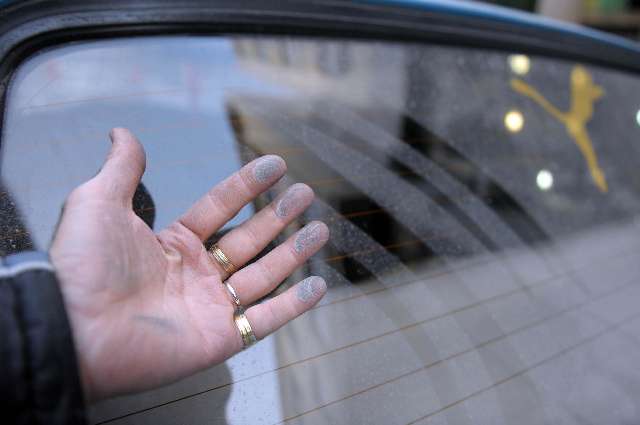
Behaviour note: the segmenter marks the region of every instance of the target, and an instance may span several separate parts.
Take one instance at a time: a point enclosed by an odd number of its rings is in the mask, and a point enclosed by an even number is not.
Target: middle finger
[[[314,195],[312,189],[307,185],[299,183],[291,186],[271,203],[242,224],[223,236],[216,244],[236,268],[240,268],[258,254],[290,223],[312,203]],[[212,259],[222,279],[226,279],[229,275],[218,262]]]
[[[329,229],[323,222],[313,221],[297,232],[260,259],[236,273],[227,281],[235,290],[242,305],[248,305],[266,295],[274,289],[293,272],[313,255],[327,242],[329,235]]]

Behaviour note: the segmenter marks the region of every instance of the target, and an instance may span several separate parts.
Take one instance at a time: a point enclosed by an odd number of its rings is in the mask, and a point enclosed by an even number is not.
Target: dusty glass
[[[92,409],[92,422],[118,424],[228,423],[355,424],[444,424],[637,423],[640,419],[640,307],[640,235],[637,216],[640,206],[640,85],[636,76],[595,66],[509,52],[406,43],[247,36],[207,37],[182,36],[109,40],[68,45],[43,52],[21,64],[9,86],[1,149],[1,254],[32,248],[47,249],[66,193],[96,173],[108,149],[108,129],[126,125],[139,136],[148,154],[147,170],[133,207],[155,230],[167,225],[216,181],[258,155],[275,152],[286,159],[290,169],[281,183],[241,212],[230,225],[238,224],[292,182],[307,182],[319,197],[303,219],[289,227],[281,239],[311,219],[323,219],[332,230],[329,245],[292,276],[292,283],[310,272],[326,277],[331,289],[317,307],[250,349],[223,364],[159,390],[103,402]]]

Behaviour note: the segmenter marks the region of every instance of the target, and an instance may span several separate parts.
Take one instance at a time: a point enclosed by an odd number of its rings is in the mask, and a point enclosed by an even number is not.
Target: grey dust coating
[[[296,184],[287,189],[287,190],[276,203],[276,207],[275,212],[278,217],[284,218],[290,215],[294,211],[298,209],[304,202],[303,196],[305,191],[305,186],[301,184]]]
[[[320,241],[322,236],[321,231],[323,227],[321,223],[310,223],[301,230],[296,236],[294,243],[294,248],[297,253],[302,253],[307,251],[311,249],[317,245]]]
[[[317,276],[311,276],[301,281],[297,286],[296,292],[297,298],[301,301],[305,303],[315,300],[326,290],[326,285],[325,281],[321,278]]]
[[[275,176],[280,174],[283,168],[282,160],[276,156],[267,156],[257,160],[257,162],[254,167],[253,172],[255,179],[260,183],[265,183],[273,180]]]

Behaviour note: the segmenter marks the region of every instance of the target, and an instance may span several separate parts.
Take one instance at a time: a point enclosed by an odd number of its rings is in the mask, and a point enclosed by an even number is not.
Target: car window
[[[288,173],[276,187],[245,208],[228,226],[239,224],[293,182],[309,183],[318,197],[304,217],[289,227],[276,243],[312,219],[324,220],[331,230],[330,242],[276,292],[310,273],[324,276],[331,288],[312,311],[223,364],[159,390],[103,402],[92,409],[92,422],[116,424],[141,423],[442,424],[636,423],[640,418],[637,401],[640,391],[639,261],[640,155],[640,85],[636,76],[588,64],[509,52],[419,43],[265,36],[172,36],[106,40],[69,44],[38,53],[17,68],[8,89],[0,159],[2,255],[27,249],[48,249],[66,194],[97,172],[109,148],[108,129],[123,125],[138,135],[148,154],[147,171],[135,196],[134,209],[154,230],[161,230],[218,180],[259,155],[275,152],[288,162]]]

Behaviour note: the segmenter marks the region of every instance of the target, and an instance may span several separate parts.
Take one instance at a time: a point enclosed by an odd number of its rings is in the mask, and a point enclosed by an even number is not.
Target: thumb
[[[106,192],[107,196],[127,202],[131,202],[136,189],[139,184],[145,169],[146,159],[144,148],[132,133],[128,130],[124,128],[113,128],[110,133],[112,144],[111,149],[105,162],[102,168],[98,174],[94,179],[102,188]]]

